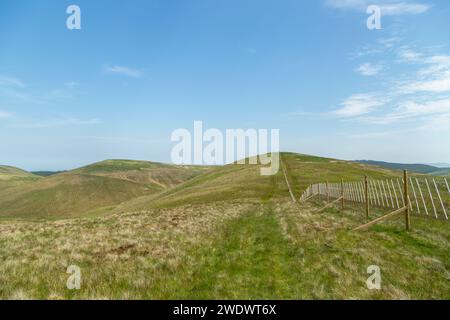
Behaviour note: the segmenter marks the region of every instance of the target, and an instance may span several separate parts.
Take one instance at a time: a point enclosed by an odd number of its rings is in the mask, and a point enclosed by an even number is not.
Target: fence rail
[[[374,179],[363,179],[359,181],[343,181],[336,183],[319,183],[310,185],[303,193],[300,198],[300,202],[316,197],[328,201],[338,199],[342,197],[342,206],[345,200],[347,202],[365,204],[367,213],[370,208],[385,208],[395,210],[408,206],[409,210],[412,214],[431,217],[438,219],[449,220],[450,208],[450,190],[449,183],[446,178],[428,177],[408,177],[405,172],[407,183],[405,187],[404,178]],[[407,190],[406,198],[404,195],[404,190]]]

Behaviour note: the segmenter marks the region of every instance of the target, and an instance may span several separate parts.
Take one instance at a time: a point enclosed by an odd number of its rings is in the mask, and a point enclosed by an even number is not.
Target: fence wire
[[[447,178],[427,177],[409,177],[408,186],[408,199],[410,209],[413,214],[432,217],[436,219],[441,219],[448,220],[448,215],[450,212],[450,187]],[[305,201],[316,196],[328,201],[342,197],[347,201],[355,203],[365,203],[365,188],[364,181],[345,181],[347,182],[327,183],[319,183],[310,185],[303,193],[300,198],[300,201]],[[370,207],[397,209],[405,206],[405,201],[403,193],[403,178],[399,179],[392,178],[390,179],[368,179],[367,184],[368,200]]]

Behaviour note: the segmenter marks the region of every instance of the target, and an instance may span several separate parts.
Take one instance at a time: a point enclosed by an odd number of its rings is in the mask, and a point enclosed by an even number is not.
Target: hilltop
[[[44,177],[39,177],[19,169],[15,170],[24,177],[28,177],[27,183],[13,184],[6,184],[4,190],[0,189],[0,217],[19,218],[57,218],[74,217],[111,212],[124,212],[159,207],[172,207],[185,204],[193,204],[246,199],[267,201],[279,196],[274,190],[287,190],[284,179],[278,175],[272,177],[259,175],[260,166],[233,164],[213,167],[193,166],[182,166],[144,161],[115,159],[103,161],[72,170]],[[288,168],[288,178],[296,194],[300,194],[307,186],[321,178],[338,181],[344,175],[358,180],[365,174],[376,177],[391,177],[397,175],[395,171],[365,164],[283,152],[284,165]]]
[[[446,168],[440,167],[424,164],[411,164],[393,163],[380,161],[366,160],[359,160],[355,162],[382,167],[395,170],[407,170],[413,172],[425,174],[442,175],[446,175],[450,174],[450,168]]]
[[[207,170],[206,168],[181,166],[174,166],[144,161],[114,160],[108,160],[66,172],[30,180],[27,184],[13,185],[0,190],[0,217],[27,218],[47,218],[72,217],[106,211],[115,205],[138,196],[157,193],[189,179]],[[23,175],[33,177],[31,174],[27,175],[23,172]]]
[[[21,169],[15,167],[9,166],[0,165],[0,180],[10,180],[17,179],[15,180],[26,179],[38,179],[39,177],[31,173]]]
[[[291,153],[282,153],[282,169],[275,176],[261,176],[258,165],[231,165],[210,168],[182,167],[150,163],[137,163],[120,160],[107,161],[30,183],[42,193],[42,182],[55,184],[60,195],[40,204],[48,208],[50,203],[58,204],[64,211],[37,222],[8,220],[0,225],[0,266],[0,298],[19,299],[29,298],[50,299],[342,299],[449,299],[449,279],[450,244],[448,222],[421,216],[412,217],[413,232],[405,232],[402,218],[379,224],[364,232],[356,232],[351,229],[368,221],[358,204],[347,203],[343,211],[336,205],[319,214],[316,210],[324,205],[324,199],[314,199],[306,203],[293,202],[289,194],[284,172],[296,198],[311,184],[321,181],[360,180],[365,175],[375,179],[401,177],[398,171],[358,163]],[[134,186],[142,186],[138,181],[149,183],[156,189],[145,193],[125,194],[127,199],[107,210],[86,216],[77,203],[84,202],[97,206],[101,196],[118,196]],[[81,290],[66,290],[67,265],[79,265],[83,277]],[[382,274],[382,290],[368,290],[366,286],[367,268],[370,264],[380,266]],[[17,202],[22,213],[26,204],[37,205],[42,197],[28,190]],[[384,213],[373,208],[370,219]],[[77,218],[53,221],[54,216]],[[72,185],[78,185],[81,191],[77,197],[72,195],[77,189]],[[172,174],[185,174],[184,179],[175,178]]]
[[[122,212],[159,207],[171,207],[184,204],[203,203],[218,201],[229,201],[243,199],[258,201],[267,201],[287,196],[288,190],[280,168],[278,175],[272,176],[260,176],[260,165],[247,165],[232,164],[214,168],[209,171],[171,189],[154,195],[140,197],[123,203],[116,208],[116,212]],[[310,184],[320,181],[339,182],[343,176],[353,180],[362,179],[364,175],[375,178],[398,177],[398,172],[374,166],[352,162],[293,153],[282,153],[283,164],[287,169],[287,176],[295,194],[300,195]]]

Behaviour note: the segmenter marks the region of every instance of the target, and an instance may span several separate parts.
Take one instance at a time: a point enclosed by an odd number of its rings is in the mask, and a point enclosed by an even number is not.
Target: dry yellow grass
[[[351,228],[365,222],[363,207],[348,207],[344,212],[331,208],[319,214],[313,211],[322,204],[292,204],[282,172],[270,177],[259,176],[259,166],[233,165],[215,169],[156,195],[139,197],[125,202],[107,213],[64,220],[35,222],[5,221],[0,224],[0,299],[163,299],[167,298],[252,299],[366,299],[427,299],[450,299],[450,293],[450,226],[447,222],[413,217],[413,231],[406,234],[400,220],[381,224],[365,232],[352,232]],[[289,154],[284,159],[290,181],[297,196],[311,182],[322,181],[325,176],[337,180],[346,173],[352,177],[359,177],[366,173],[377,177],[392,173],[339,161]],[[368,290],[365,283],[368,276],[366,270],[372,264],[379,265],[382,271],[382,290]],[[66,269],[70,264],[81,267],[82,277],[81,290],[68,291]]]
[[[69,298],[93,299],[112,298],[124,299],[165,296],[164,279],[168,276],[167,270],[178,270],[186,249],[201,242],[205,237],[213,235],[218,226],[246,211],[253,203],[228,202],[211,205],[184,206],[170,209],[159,209],[123,214],[116,214],[103,217],[86,218],[42,223],[18,222],[0,224],[0,299],[46,299]],[[69,291],[66,287],[67,278],[66,269],[70,265],[78,265],[82,272],[82,291]]]

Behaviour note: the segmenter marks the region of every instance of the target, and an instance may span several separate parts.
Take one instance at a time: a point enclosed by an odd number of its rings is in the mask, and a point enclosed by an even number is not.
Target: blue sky
[[[280,129],[281,150],[347,159],[371,159],[401,162],[450,162],[450,3],[445,0],[384,0],[376,1],[356,0],[273,1],[195,0],[135,0],[131,1],[81,0],[64,1],[44,0],[0,1],[0,163],[32,170],[52,170],[67,169],[110,158],[127,158],[169,162],[172,145],[170,135],[177,128],[192,129],[194,120],[202,120],[206,128],[253,128]],[[382,30],[368,30],[366,9],[369,4],[378,4],[382,10]],[[66,29],[66,8],[73,3],[81,7],[82,30]]]

